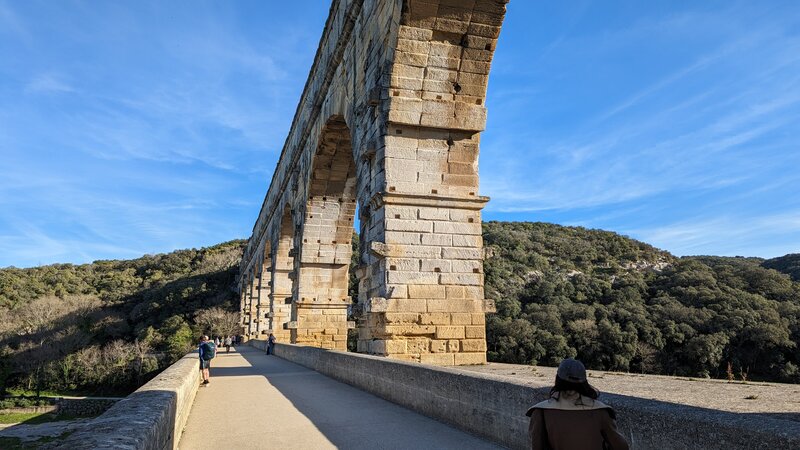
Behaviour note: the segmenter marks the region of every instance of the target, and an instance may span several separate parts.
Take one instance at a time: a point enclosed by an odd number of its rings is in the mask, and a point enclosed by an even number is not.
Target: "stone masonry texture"
[[[441,365],[481,364],[486,362],[485,314],[493,311],[493,302],[484,298],[483,252],[481,233],[481,210],[489,198],[479,196],[478,157],[481,132],[486,124],[485,98],[490,67],[508,0],[334,0],[291,128],[240,265],[242,332],[248,339],[266,339],[272,332],[278,341],[346,351],[349,332],[357,332],[357,351],[399,359]],[[354,306],[348,294],[352,230],[359,212],[358,301]]]

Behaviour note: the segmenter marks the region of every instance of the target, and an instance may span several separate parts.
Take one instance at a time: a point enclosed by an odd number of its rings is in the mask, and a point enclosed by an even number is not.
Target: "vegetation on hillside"
[[[484,224],[484,242],[490,256],[485,263],[487,298],[496,299],[498,312],[487,319],[489,359],[502,362],[556,364],[564,357],[578,357],[590,368],[692,376],[726,377],[729,371],[737,378],[800,382],[800,283],[794,282],[786,275],[762,266],[763,260],[755,258],[693,257],[677,258],[646,244],[610,232],[542,223],[489,222]]]
[[[776,270],[787,274],[795,281],[800,282],[800,253],[793,254],[788,254],[784,256],[770,259],[763,261],[762,266],[768,268]]]
[[[0,270],[0,389],[4,391],[12,387],[30,390],[77,391],[100,393],[125,393],[137,387],[190,350],[200,333],[228,334],[238,331],[238,298],[233,289],[244,241],[233,241],[200,250],[184,250],[130,260],[100,261],[83,265],[59,264],[25,269],[9,268]]]
[[[800,284],[797,280],[800,254],[765,260],[757,258],[695,257],[679,258],[651,246],[611,232],[541,223],[488,222],[484,224],[486,296],[497,301],[497,313],[486,318],[490,361],[554,365],[567,356],[579,357],[589,368],[675,375],[725,377],[800,382]],[[233,241],[208,248],[182,251],[124,261],[100,261],[84,265],[63,264],[24,269],[0,269],[0,388],[105,393],[124,393],[134,389],[189,350],[199,334],[224,335],[238,331],[238,298],[233,288],[244,241]],[[351,267],[350,289],[354,295],[358,283]],[[358,237],[354,236],[353,267],[357,261]]]

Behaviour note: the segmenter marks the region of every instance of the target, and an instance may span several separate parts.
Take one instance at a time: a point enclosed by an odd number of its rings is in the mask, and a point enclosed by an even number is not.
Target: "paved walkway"
[[[295,364],[248,347],[243,347],[237,352],[219,353],[212,363],[210,384],[199,389],[179,446],[180,450],[248,449],[459,449],[495,449],[499,447],[446,425]]]

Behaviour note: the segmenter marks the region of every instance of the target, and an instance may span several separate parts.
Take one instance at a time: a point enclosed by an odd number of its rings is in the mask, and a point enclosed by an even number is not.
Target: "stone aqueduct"
[[[489,199],[478,194],[478,163],[479,137],[486,124],[485,96],[490,66],[508,0],[334,0],[312,67],[278,163],[240,265],[240,288],[244,335],[262,340],[271,332],[281,341],[345,351],[349,329],[358,329],[357,351],[440,365],[478,364],[486,361],[485,313],[493,311],[493,302],[484,298],[483,254],[480,211]],[[352,305],[348,290],[354,222],[359,225],[357,321],[348,322],[348,310]]]

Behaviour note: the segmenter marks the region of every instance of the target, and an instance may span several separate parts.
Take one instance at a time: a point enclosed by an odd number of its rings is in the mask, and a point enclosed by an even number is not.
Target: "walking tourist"
[[[269,355],[274,354],[274,347],[276,340],[275,336],[271,333],[270,332],[267,342],[266,354]]]
[[[232,338],[229,336],[228,335],[225,339],[226,354],[227,353],[229,353],[232,343]]]
[[[549,449],[556,450],[628,450],[629,446],[625,439],[616,429],[614,409],[597,400],[599,392],[588,383],[585,366],[579,361],[570,358],[562,361],[558,369],[554,386],[550,392],[550,398],[531,407],[525,414],[530,417],[529,434],[532,449],[537,450]]]
[[[209,380],[210,376],[209,372],[210,368],[210,361],[215,357],[216,349],[215,343],[209,340],[208,336],[203,335],[200,342],[198,350],[200,361],[200,368],[202,375],[204,385],[209,384]]]

